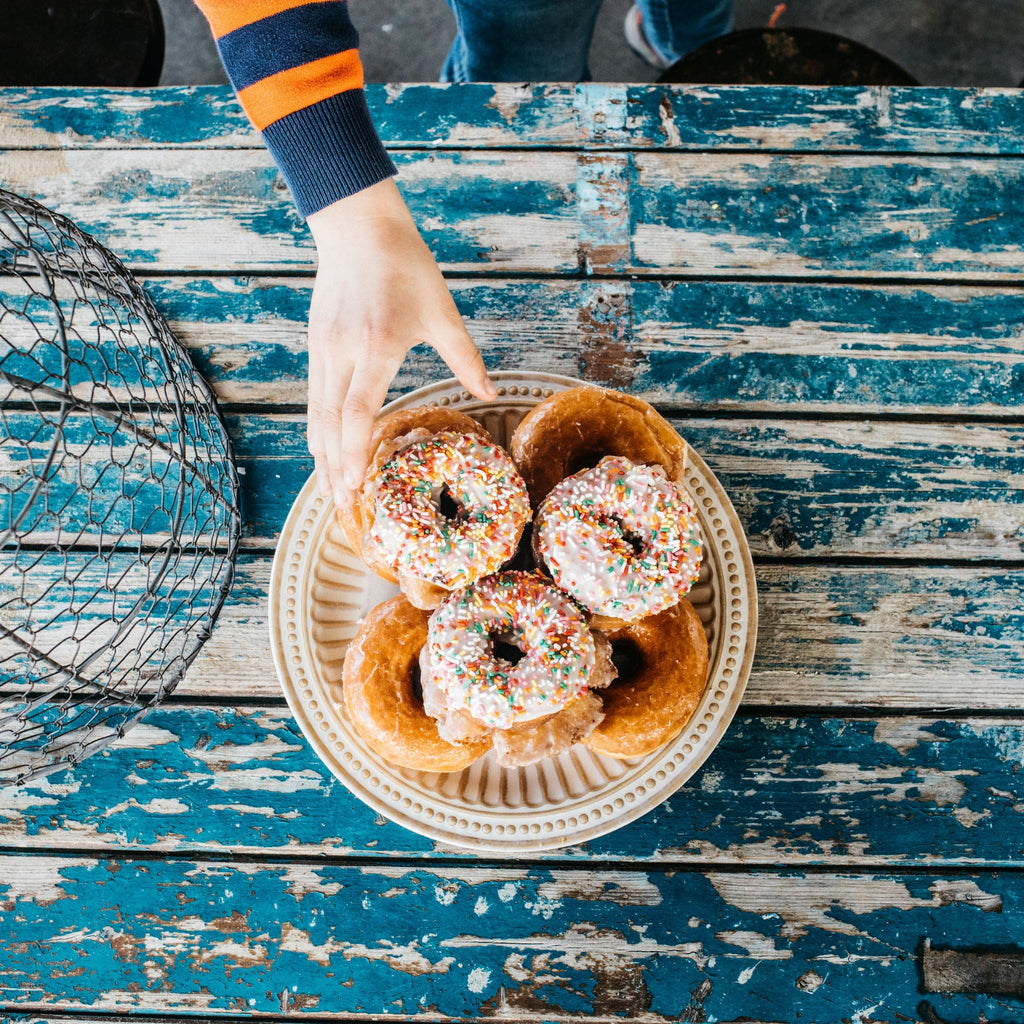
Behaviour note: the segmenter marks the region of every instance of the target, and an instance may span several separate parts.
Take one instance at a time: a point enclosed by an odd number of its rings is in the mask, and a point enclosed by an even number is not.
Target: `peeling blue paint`
[[[975,864],[1015,866],[1024,856],[1021,822],[1024,804],[1024,727],[1018,722],[981,718],[958,722],[919,716],[902,719],[795,718],[740,715],[701,771],[666,802],[638,821],[584,845],[528,859],[740,863],[751,858],[795,865],[820,865],[855,857],[896,864],[955,867]],[[122,743],[83,764],[20,790],[19,810],[5,812],[7,844],[36,846],[71,828],[89,844],[136,849],[165,844],[176,850],[319,851],[372,854],[385,862],[393,856],[429,856],[434,844],[377,816],[349,793],[312,752],[286,708],[158,707]]]
[[[281,991],[303,993],[292,1013],[414,1015],[425,997],[437,1017],[488,1016],[518,1010],[532,1016],[678,1020],[697,997],[704,1020],[736,1020],[756,1006],[761,1020],[917,1019],[917,956],[924,937],[940,943],[1006,945],[1017,940],[1024,906],[1024,885],[1018,875],[993,872],[964,876],[882,874],[805,876],[760,870],[748,873],[748,888],[722,873],[618,873],[619,897],[592,900],[588,881],[561,871],[492,869],[469,877],[436,866],[385,872],[324,863],[303,866],[63,857],[52,860],[37,895],[26,882],[0,881],[15,913],[0,924],[9,1006],[22,1002],[88,1010],[104,994],[106,1008],[162,1010],[279,1013]],[[995,1017],[1005,1001],[976,997],[942,1002]],[[779,884],[791,886],[795,899],[775,913],[764,910]],[[800,988],[797,980],[816,965],[824,980],[813,993]],[[503,901],[497,894],[514,877],[515,898]],[[76,971],[71,978],[61,977],[72,952]],[[472,908],[481,897],[492,909],[480,916]],[[440,885],[455,897],[440,903],[434,894]],[[469,986],[470,972],[482,969],[486,979]],[[66,933],[80,933],[70,947]],[[629,893],[642,892],[639,907]]]
[[[618,148],[723,149],[818,151],[956,152],[964,154],[1021,154],[1018,126],[1024,116],[1020,95],[1009,89],[830,87],[801,91],[783,86],[647,86],[595,83],[570,86],[547,83],[502,87],[472,83],[450,89],[427,84],[367,85],[366,96],[376,125],[387,146],[574,146],[592,144]],[[223,86],[161,87],[144,107],[125,101],[124,91],[74,88],[4,89],[5,106],[27,127],[52,133],[48,139],[31,139],[32,146],[116,144],[124,146],[260,147],[260,143],[230,88]],[[622,109],[616,117],[607,116],[612,101]]]
[[[673,422],[720,476],[759,554],[814,554],[814,566],[759,565],[761,640],[750,692],[761,705],[779,700],[770,680],[784,677],[790,701],[803,679],[823,715],[740,715],[701,771],[647,817],[586,845],[475,872],[472,856],[444,851],[367,810],[320,764],[284,707],[161,706],[115,748],[0,800],[5,844],[28,851],[0,864],[0,950],[7,1007],[74,1009],[137,1009],[166,1014],[299,1015],[825,1021],[918,1019],[918,944],[1020,946],[1024,727],[1019,717],[845,716],[833,706],[848,692],[899,705],[910,687],[930,688],[929,664],[959,680],[958,705],[1012,706],[1024,668],[1024,580],[1018,568],[828,566],[833,555],[1019,560],[1024,544],[1020,409],[1024,383],[1020,296],[1015,287],[962,289],[962,278],[1019,277],[1024,179],[1018,159],[966,160],[966,154],[1022,154],[1020,91],[481,85],[456,88],[370,86],[369,101],[404,173],[399,180],[443,264],[487,276],[456,282],[455,296],[491,367],[580,373],[677,410]],[[202,275],[314,268],[309,237],[269,159],[227,88],[156,90],[145,105],[121,92],[6,89],[4,107],[16,149],[53,150],[47,200],[151,273],[197,260],[171,228],[233,234],[220,266],[147,285],[214,383],[243,402],[295,405],[307,372],[303,340],[310,284]],[[310,468],[303,417],[268,410],[229,416],[243,478],[246,540],[269,548]],[[156,504],[156,491],[110,459],[87,480],[113,526],[142,523],[126,506]],[[946,1019],[1005,1019],[1023,1007],[983,997],[942,997]],[[262,607],[266,562],[243,554],[231,611]],[[411,353],[390,394],[448,375],[437,355],[422,345]],[[146,147],[205,147],[211,170],[191,180]],[[836,285],[841,275],[948,276],[952,287]],[[815,275],[814,283],[657,279],[679,269],[695,275]],[[127,858],[131,849],[224,857],[225,862]],[[900,415],[985,413],[989,422],[936,424]],[[680,257],[669,250],[682,229],[703,242]],[[244,337],[244,324],[282,331],[273,343]],[[748,420],[712,418],[707,407],[749,410]],[[642,241],[650,228],[666,228],[664,251]],[[564,276],[496,280],[494,270]],[[664,157],[669,149],[707,152],[699,160]],[[821,873],[837,862],[859,867],[845,876]],[[807,609],[807,630],[794,629],[796,604]],[[87,436],[84,420],[68,430],[72,444]],[[814,423],[792,413],[846,414]],[[589,272],[650,277],[585,280]],[[65,156],[89,173],[60,171]],[[888,677],[876,679],[880,642]],[[861,410],[890,416],[859,424]]]
[[[744,421],[691,417],[671,422],[715,471],[736,508],[755,551],[773,553],[841,553],[870,551],[906,557],[933,544],[951,542],[994,558],[1000,551],[1012,556],[1024,549],[1024,521],[1016,513],[1024,504],[1024,491],[1019,484],[1024,433],[1020,427],[962,426],[958,441],[950,431],[922,426],[902,438],[898,428],[866,431],[855,425]],[[275,537],[297,493],[311,471],[302,418],[251,415],[227,417],[238,463],[244,467],[245,531],[249,537]],[[1002,517],[1007,525],[993,532],[986,517]],[[978,511],[977,516],[965,516],[960,507],[967,502]],[[781,516],[787,524],[783,537],[776,525]]]
[[[699,166],[680,166],[664,157],[641,155],[636,157],[638,179],[631,193],[635,238],[653,227],[689,233],[688,251],[633,256],[637,267],[698,269],[703,273],[752,270],[770,275],[821,272],[836,275],[844,273],[942,275],[967,278],[979,274],[1015,275],[1017,263],[1008,256],[1019,251],[1024,222],[1024,171],[1015,160],[968,162],[945,158],[875,161],[870,158],[775,156],[759,158],[703,157]],[[786,260],[783,266],[773,265],[772,257]]]

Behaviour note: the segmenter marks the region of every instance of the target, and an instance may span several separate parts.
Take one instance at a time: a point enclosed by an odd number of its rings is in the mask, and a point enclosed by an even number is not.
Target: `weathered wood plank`
[[[925,937],[1004,945],[1018,937],[1024,915],[1024,882],[1019,874],[991,872],[982,875],[892,874],[873,875],[701,872],[659,873],[498,868],[282,864],[8,856],[0,859],[0,896],[9,910],[0,926],[8,1009],[238,1013],[338,1016],[371,1014],[392,1019],[509,1016],[528,1021],[580,1019],[662,1021],[686,1019],[816,1021],[917,1019],[917,949]],[[997,1020],[1000,1002],[977,996],[970,1009]]]
[[[606,134],[625,146],[639,135],[642,141],[633,143],[637,148],[702,149],[732,148],[767,151],[783,151],[998,154],[1021,154],[1021,141],[1000,139],[1020,119],[1021,95],[1014,89],[896,88],[797,88],[781,86],[702,86],[625,86],[627,118]]]
[[[631,266],[640,271],[690,273],[711,276],[724,273],[777,277],[798,276],[1010,279],[1019,276],[1024,250],[1019,242],[1024,228],[1024,163],[1013,160],[961,160],[937,157],[815,156],[637,154],[630,198],[633,230]]]
[[[955,949],[934,949],[930,942],[926,942],[922,954],[924,985],[925,991],[942,993],[977,992],[1012,996],[1024,1000],[1024,952],[1019,950],[998,952]]]
[[[127,541],[121,550],[82,547],[55,553],[7,548],[0,550],[0,690],[21,694],[31,685],[33,695],[47,694],[67,683],[78,695],[118,680],[116,694],[137,696],[140,703],[179,676],[195,653],[211,615],[222,604],[231,572],[223,535],[220,548],[131,550]],[[79,675],[71,682],[57,667],[73,667]]]
[[[1019,125],[1024,109],[1019,93],[1011,89],[670,86],[608,83],[560,84],[465,84],[457,87],[408,83],[367,86],[367,98],[380,134],[388,146],[473,147],[572,147],[584,145],[645,149],[748,149],[755,150],[1022,153]],[[256,148],[261,145],[229,89],[218,85],[147,90],[0,89],[0,145],[9,148],[146,148],[157,147]]]
[[[936,286],[813,285],[769,282],[614,280],[451,280],[453,295],[491,370],[565,373],[629,391],[659,406],[805,412],[1018,413],[1024,406],[1024,330],[1021,325],[1021,294],[1016,288]],[[223,402],[304,405],[307,374],[305,339],[311,281],[285,278],[157,278],[144,284]],[[391,397],[451,373],[431,348],[414,348],[392,385]]]
[[[847,421],[722,419],[695,417],[669,419],[682,435],[708,462],[733,500],[755,554],[949,559],[962,557],[1019,560],[1024,549],[1024,428],[1013,425],[872,421],[861,423]],[[296,496],[311,472],[303,415],[254,412],[226,416],[242,481],[243,542],[251,547],[272,545]],[[158,537],[162,526],[146,491],[138,503],[130,497],[151,474],[147,464],[137,465],[121,456],[131,449],[131,437],[118,437],[83,453],[80,472],[89,480],[93,503],[104,511],[104,532],[109,538],[130,527]],[[60,467],[50,488],[51,506],[60,508],[59,496],[75,489],[78,470]],[[89,435],[91,425],[71,416],[67,429],[70,436]],[[41,520],[32,536],[42,544],[53,532],[48,520]],[[17,451],[0,465],[0,472],[14,479]],[[13,429],[26,420],[34,414],[7,414]],[[39,441],[40,456],[49,450]],[[144,486],[160,489],[158,481]]]
[[[268,153],[261,151],[144,150],[0,151],[0,179],[6,188],[34,198],[73,219],[134,267],[143,270],[209,270],[313,269],[314,251],[308,231]],[[446,269],[499,268],[504,271],[577,272],[580,215],[576,201],[577,160],[572,153],[469,151],[453,153],[395,153],[403,190],[425,239]]]
[[[1024,430],[965,424],[803,421],[790,423],[689,419],[672,423],[697,451],[705,454],[736,507],[753,550],[760,554],[862,555],[898,558],[913,555],[941,560],[958,557],[1019,558],[1024,546],[1024,462],[1021,458]]]
[[[257,147],[263,144],[246,117],[231,88],[224,86],[192,86],[140,90],[79,88],[7,88],[0,90],[0,146],[6,149],[136,148],[165,147],[182,148]]]
[[[747,704],[785,706],[903,708],[926,712],[944,708],[1011,709],[1024,704],[1024,571],[907,566],[900,568],[758,565],[759,631],[757,655],[746,693]],[[208,699],[282,699],[268,643],[267,600],[272,562],[269,555],[242,553],[232,589],[213,634],[177,689],[176,695]],[[86,604],[72,621],[67,587],[49,587],[64,572],[61,562],[41,558],[27,582],[38,602],[32,618],[52,646],[78,630],[81,650],[103,642],[103,636],[91,636],[96,608]],[[110,581],[116,582],[119,605],[127,607],[139,592],[139,570],[128,571],[132,557],[80,558],[83,567],[76,575],[77,603]],[[18,597],[0,589],[0,622],[23,614],[8,603]],[[3,680],[7,692],[16,690],[19,682],[10,669]]]
[[[975,159],[924,157],[729,154],[653,154],[468,150],[453,152],[395,151],[402,189],[429,245],[447,271],[680,274],[706,276],[934,278],[1012,281],[1020,278],[1024,254],[1024,162],[1011,158]],[[267,153],[260,151],[27,150],[0,152],[0,181],[69,215],[136,267],[146,271],[243,271],[310,270],[314,263],[310,237]]]
[[[740,714],[700,772],[658,809],[636,822],[582,846],[527,857],[536,860],[657,862],[668,865],[756,865],[892,867],[1024,866],[1021,823],[1024,812],[1024,721],[975,717],[955,721],[919,716],[882,719],[758,717]],[[115,745],[81,765],[19,788],[0,789],[0,847],[37,851],[153,850],[187,852],[399,857],[426,857],[439,850],[461,857],[376,815],[352,796],[310,749],[286,707],[168,706],[157,708]]]
[[[670,421],[711,465],[737,508],[753,550],[759,554],[908,557],[973,557],[1019,559],[1024,543],[1024,464],[1021,459],[1024,429],[1011,426],[882,422],[720,420],[694,417]],[[276,536],[296,494],[312,469],[305,451],[304,417],[254,414],[228,417],[236,452],[245,473],[244,534],[251,545]]]
[[[202,543],[223,548],[228,544],[232,485],[222,427],[205,412],[197,414],[164,404],[145,407],[133,415],[124,410],[62,412],[12,409],[5,412],[0,450],[0,479],[5,484],[0,497],[0,515],[5,523],[19,522],[18,541],[30,545],[56,542],[93,548],[122,543],[135,546],[139,537],[175,548]],[[5,563],[14,553],[4,550]]]
[[[747,702],[780,705],[809,703],[818,706],[906,707],[932,712],[946,707],[1015,708],[1023,705],[1024,671],[1024,573],[959,568],[762,566],[757,566],[759,618],[758,646],[754,669],[746,693]]]

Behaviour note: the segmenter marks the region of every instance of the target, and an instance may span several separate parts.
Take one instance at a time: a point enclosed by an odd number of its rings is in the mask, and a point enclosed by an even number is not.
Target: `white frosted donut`
[[[507,571],[486,577],[449,597],[432,613],[428,628],[428,664],[432,683],[447,695],[449,707],[464,708],[479,722],[501,729],[552,714],[586,693],[596,662],[595,642],[581,610],[547,579],[533,572]],[[495,640],[517,647],[523,656],[515,663],[495,654]]]
[[[534,527],[534,547],[557,585],[593,613],[628,622],[661,611],[677,603],[696,581],[703,555],[697,517],[684,491],[666,478],[660,466],[635,465],[622,457],[606,457],[595,467],[567,478],[553,488],[538,510]]]
[[[374,554],[400,576],[413,576],[452,591],[498,569],[513,556],[530,513],[529,499],[523,480],[509,457],[497,444],[488,444],[472,434],[444,432],[411,442],[394,453],[380,469],[376,479],[373,500],[374,515],[368,538]],[[451,500],[451,515],[444,512],[441,497]]]

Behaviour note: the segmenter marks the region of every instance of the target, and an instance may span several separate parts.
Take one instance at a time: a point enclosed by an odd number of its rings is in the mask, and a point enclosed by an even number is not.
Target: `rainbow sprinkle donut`
[[[531,511],[524,482],[507,454],[498,445],[491,445],[470,434],[443,432],[411,443],[395,452],[380,469],[374,489],[374,518],[369,533],[370,544],[396,574],[415,576],[452,591],[498,569],[513,556]]]
[[[428,664],[433,682],[447,695],[449,706],[465,708],[475,719],[487,725],[502,729],[554,713],[585,693],[596,662],[595,643],[582,613],[571,600],[538,573],[507,571],[484,578],[446,599],[432,614],[428,626]],[[515,664],[495,654],[496,639],[520,649],[523,657]]]
[[[606,457],[595,467],[566,478],[552,489],[538,510],[534,530],[535,548],[557,584],[593,613],[629,622],[659,612],[677,603],[696,581],[703,556],[697,517],[684,492],[665,477],[662,468],[635,464],[622,457]]]

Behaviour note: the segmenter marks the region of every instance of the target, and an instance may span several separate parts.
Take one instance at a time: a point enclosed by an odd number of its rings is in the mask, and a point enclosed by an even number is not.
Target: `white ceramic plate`
[[[559,756],[525,768],[502,769],[491,752],[462,772],[444,774],[407,771],[386,763],[365,746],[346,720],[340,700],[343,658],[362,615],[398,590],[369,572],[347,544],[335,520],[333,502],[320,496],[312,475],[300,491],[283,528],[273,566],[269,594],[271,643],[280,680],[289,705],[306,737],[326,765],[360,800],[395,822],[440,843],[505,855],[582,843],[634,821],[664,800],[695,772],[721,738],[738,707],[753,658],[756,634],[756,593],[752,561],[740,523],[718,480],[691,448],[685,485],[696,502],[704,541],[704,560],[700,578],[689,597],[705,625],[710,648],[709,677],[701,703],[678,738],[646,758],[626,762],[592,753],[580,744]],[[555,375],[506,372],[492,375],[500,395],[495,403],[479,403],[453,379],[412,391],[384,410],[435,404],[456,408],[478,419],[503,446],[526,411],[547,395],[585,382]]]

